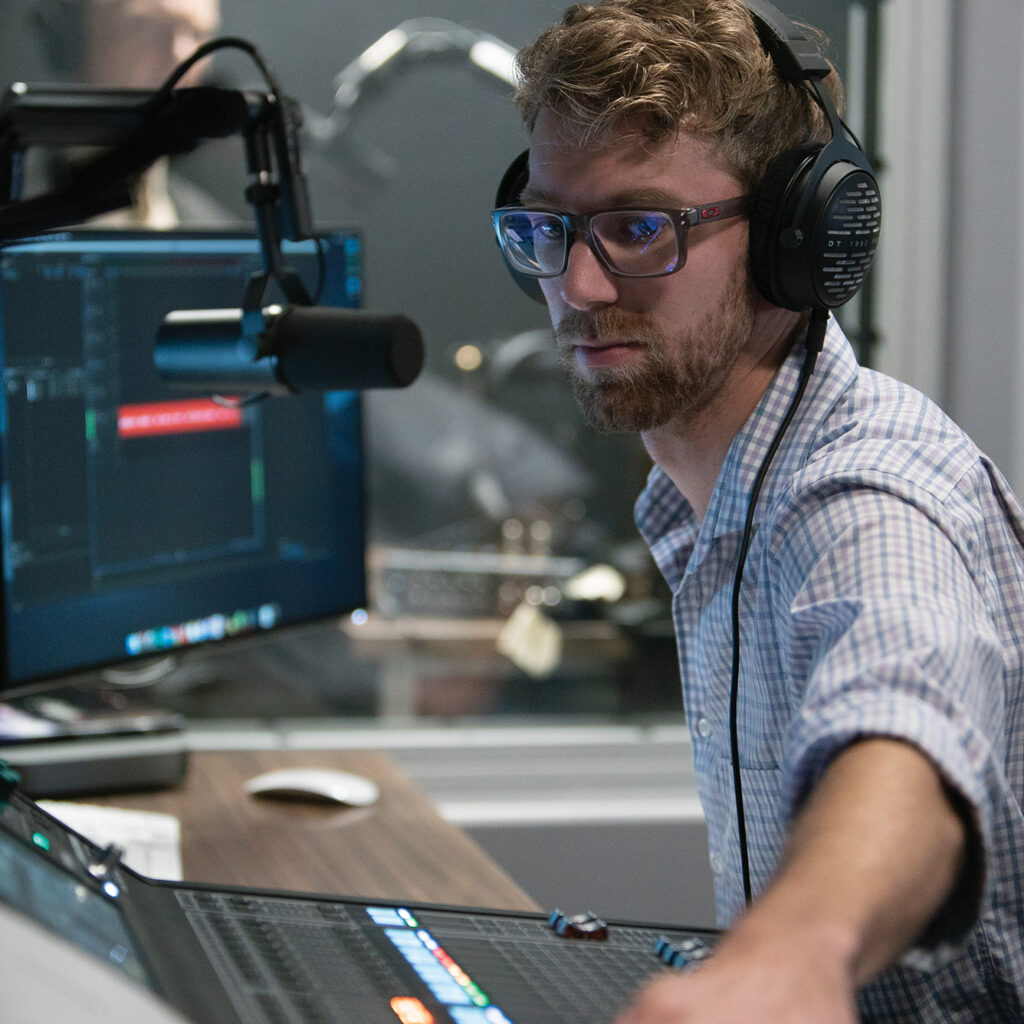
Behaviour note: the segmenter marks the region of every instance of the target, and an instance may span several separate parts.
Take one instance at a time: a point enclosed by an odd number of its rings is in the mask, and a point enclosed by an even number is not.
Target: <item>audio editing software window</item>
[[[202,394],[170,391],[154,371],[153,352],[158,326],[169,310],[238,307],[248,276],[260,267],[257,243],[246,237],[135,234],[102,238],[69,235],[12,247],[0,254],[0,340],[3,362],[3,549],[9,680],[66,672],[349,610],[363,601],[363,478],[359,400],[352,392],[305,395],[237,405]],[[360,292],[358,238],[339,234],[319,257],[311,243],[288,256],[313,291],[322,272],[327,274],[326,304],[356,306]]]
[[[9,452],[13,488],[29,497],[11,509],[19,591],[25,600],[43,599],[75,578],[87,583],[262,547],[267,538],[262,489],[261,408],[229,409],[206,399],[167,399],[153,378],[150,345],[169,300],[187,302],[194,275],[187,262],[134,268],[117,259],[84,259],[77,265],[39,263],[36,281],[29,274],[7,280],[6,320],[8,327],[6,386],[9,430],[21,442]],[[217,285],[208,278],[197,286],[199,304],[216,298]],[[139,338],[137,346],[120,346],[121,333]],[[44,290],[50,300],[43,306],[38,301]]]

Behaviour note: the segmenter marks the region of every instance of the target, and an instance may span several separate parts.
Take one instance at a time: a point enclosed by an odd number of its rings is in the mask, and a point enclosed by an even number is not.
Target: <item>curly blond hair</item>
[[[518,85],[513,100],[531,132],[543,107],[561,114],[580,145],[594,144],[618,135],[626,122],[638,125],[640,134],[653,142],[663,141],[681,130],[698,137],[712,148],[725,169],[749,189],[755,188],[768,164],[783,151],[803,143],[828,141],[829,129],[823,114],[804,87],[783,81],[760,43],[750,12],[740,0],[605,0],[597,5],[578,3],[568,9],[561,22],[549,28],[517,54]],[[842,89],[834,72],[825,79],[838,106]]]

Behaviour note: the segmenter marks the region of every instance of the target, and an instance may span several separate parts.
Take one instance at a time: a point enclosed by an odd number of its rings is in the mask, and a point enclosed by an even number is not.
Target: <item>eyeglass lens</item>
[[[681,254],[675,226],[667,214],[659,211],[600,211],[589,217],[591,243],[599,256],[612,271],[631,276],[670,274],[680,264]],[[574,234],[565,215],[537,211],[519,210],[502,213],[499,222],[499,232],[509,259],[523,272],[540,276],[556,276],[564,271],[567,264],[567,249]]]

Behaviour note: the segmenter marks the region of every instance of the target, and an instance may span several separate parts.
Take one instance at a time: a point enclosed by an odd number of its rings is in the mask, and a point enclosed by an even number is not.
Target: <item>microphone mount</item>
[[[157,90],[120,89],[14,83],[0,99],[0,244],[64,227],[131,204],[133,183],[159,158],[190,152],[205,140],[242,134],[248,178],[244,196],[252,209],[263,266],[247,280],[238,316],[225,318],[223,310],[170,313],[161,329],[156,356],[157,367],[174,385],[195,387],[195,378],[182,360],[195,358],[208,382],[218,376],[260,393],[238,401],[250,401],[270,393],[294,393],[297,387],[277,365],[286,351],[290,366],[300,364],[303,386],[329,388],[343,386],[404,387],[418,375],[423,363],[422,340],[414,323],[405,317],[369,318],[365,323],[319,316],[314,308],[290,317],[283,315],[314,304],[302,281],[283,259],[282,240],[301,241],[313,238],[312,217],[298,138],[302,120],[300,104],[284,95],[258,51],[246,41],[226,36],[200,46]],[[213,50],[230,46],[246,50],[260,68],[269,88],[266,92],[232,90],[215,87],[175,87],[190,67]],[[73,169],[68,185],[34,197],[22,198],[27,150],[35,146],[96,148],[100,151]],[[352,340],[374,347],[372,366],[354,351],[352,375],[340,370],[334,342]],[[289,306],[264,305],[276,284]],[[323,380],[319,380],[308,364],[313,357],[324,361]],[[294,351],[301,342],[309,351]]]
[[[14,83],[0,99],[0,243],[68,226],[88,217],[130,205],[132,183],[161,157],[188,153],[205,141],[241,133],[266,135],[278,160],[276,167],[268,162],[263,169],[273,193],[272,206],[278,208],[283,236],[296,240],[311,237],[307,191],[296,147],[285,137],[297,131],[292,121],[298,108],[291,101],[273,94],[201,86],[162,91]],[[71,169],[69,184],[34,197],[23,197],[26,155],[34,147],[98,149],[98,153]]]

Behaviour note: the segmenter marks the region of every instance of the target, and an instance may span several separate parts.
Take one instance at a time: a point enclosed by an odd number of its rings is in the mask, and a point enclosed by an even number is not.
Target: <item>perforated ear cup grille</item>
[[[875,179],[867,172],[859,169],[846,175],[834,190],[822,217],[814,244],[815,251],[821,254],[821,261],[815,269],[815,291],[823,300],[822,304],[830,308],[841,306],[859,290],[871,265],[877,246],[881,220],[881,199]]]
[[[790,305],[780,293],[776,276],[776,261],[779,226],[783,212],[793,204],[786,199],[792,193],[794,180],[802,177],[822,148],[821,144],[806,144],[783,152],[768,166],[759,185],[749,222],[749,239],[750,265],[753,278],[762,295],[775,305],[786,306]]]
[[[881,203],[877,183],[854,150],[852,160],[835,154],[836,144],[825,146],[805,145],[785,152],[768,167],[758,191],[750,222],[750,262],[753,279],[764,296],[774,304],[788,309],[835,308],[850,300],[862,284],[876,251],[881,220]]]

